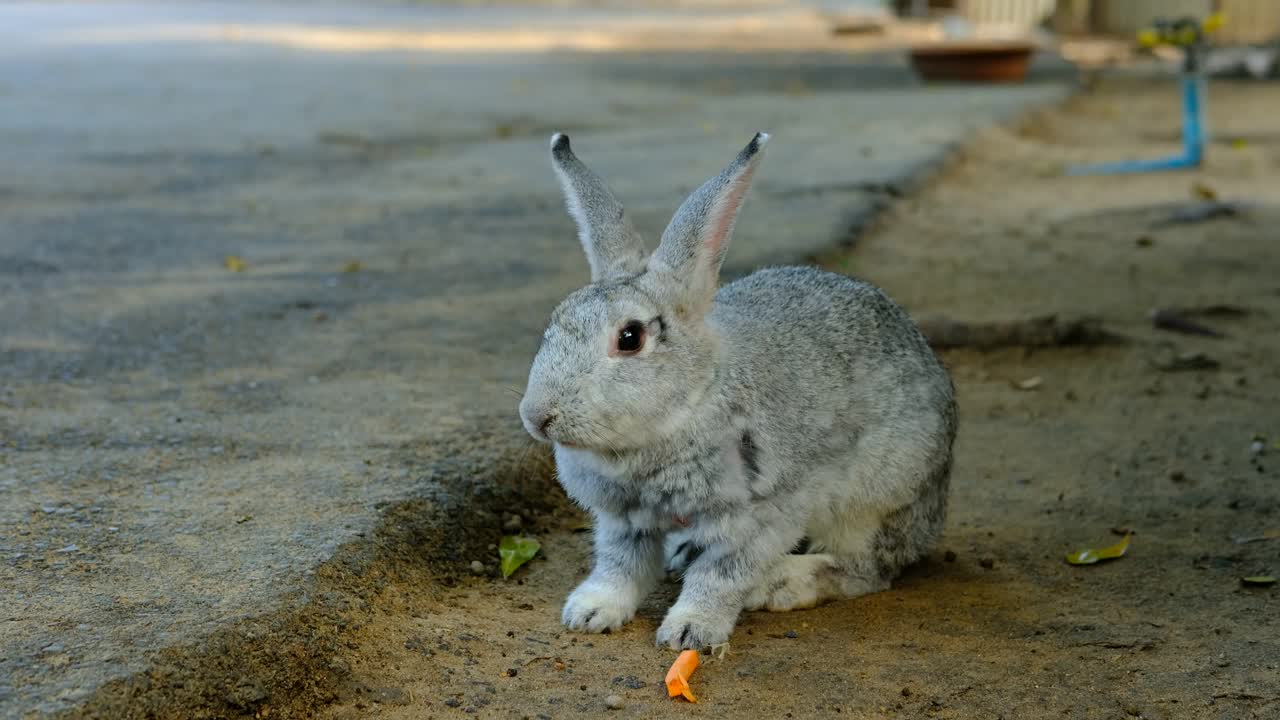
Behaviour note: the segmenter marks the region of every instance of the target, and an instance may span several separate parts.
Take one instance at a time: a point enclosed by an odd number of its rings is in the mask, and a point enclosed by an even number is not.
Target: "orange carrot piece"
[[[689,686],[689,679],[699,665],[699,655],[697,650],[685,650],[678,657],[667,672],[665,680],[670,697],[682,696],[691,703],[696,703],[697,701]]]

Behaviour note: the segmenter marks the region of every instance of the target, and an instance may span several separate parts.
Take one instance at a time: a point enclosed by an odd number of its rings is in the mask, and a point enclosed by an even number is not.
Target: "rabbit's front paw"
[[[632,594],[622,588],[614,587],[607,584],[589,580],[576,588],[569,596],[562,611],[562,623],[572,630],[591,632],[606,632],[618,629],[633,618],[636,610],[636,603],[630,599]]]
[[[667,646],[673,649],[700,649],[727,642],[732,631],[736,619],[732,613],[718,612],[694,606],[682,606],[678,603],[668,613],[664,621],[658,630],[656,638],[658,646]]]

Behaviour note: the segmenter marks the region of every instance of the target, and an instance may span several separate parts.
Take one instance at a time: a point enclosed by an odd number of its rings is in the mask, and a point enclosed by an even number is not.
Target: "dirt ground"
[[[885,592],[798,613],[743,615],[726,659],[706,663],[693,678],[699,705],[666,699],[661,678],[676,654],[653,646],[653,634],[677,588],[666,586],[622,632],[600,636],[569,634],[557,624],[559,604],[589,567],[589,538],[569,511],[526,520],[543,542],[543,553],[510,580],[471,577],[442,592],[420,583],[389,582],[371,599],[366,620],[347,642],[351,687],[323,716],[332,720],[362,718],[659,716],[1029,718],[1265,718],[1280,715],[1280,589],[1242,586],[1242,576],[1280,573],[1280,539],[1238,544],[1232,538],[1280,528],[1280,333],[1280,230],[1280,86],[1214,83],[1211,104],[1216,142],[1202,171],[1131,177],[1063,177],[1068,163],[1163,155],[1176,150],[1176,95],[1172,84],[1114,78],[1063,106],[976,138],[933,183],[897,203],[852,251],[828,262],[880,284],[918,317],[940,314],[969,321],[1092,315],[1125,341],[1098,347],[946,352],[958,388],[962,415],[948,531],[936,554]],[[1208,193],[1251,204],[1237,216],[1158,228],[1169,207]],[[1226,336],[1214,339],[1155,329],[1147,314],[1154,307],[1238,308],[1200,318]],[[1128,556],[1096,566],[1072,567],[1062,560],[1069,550],[1110,545],[1125,528],[1134,532]],[[1218,364],[1214,369],[1161,370],[1195,352]],[[610,695],[621,698],[622,709],[605,709]],[[546,461],[531,451],[530,467]]]

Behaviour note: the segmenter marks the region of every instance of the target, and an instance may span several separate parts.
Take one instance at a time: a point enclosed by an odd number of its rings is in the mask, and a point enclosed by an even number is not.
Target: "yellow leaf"
[[[1270,529],[1254,535],[1237,535],[1232,538],[1236,544],[1246,544],[1256,542],[1280,539],[1280,529]]]
[[[1202,182],[1195,182],[1192,187],[1192,193],[1194,197],[1205,200],[1216,200],[1218,197],[1216,190],[1207,184]]]
[[[1131,535],[1126,534],[1121,541],[1109,547],[1098,550],[1088,549],[1066,554],[1066,562],[1073,565],[1083,565],[1094,564],[1104,560],[1119,558],[1126,554],[1130,541]]]
[[[248,269],[248,263],[239,257],[234,255],[229,255],[224,258],[224,268],[233,272],[243,272]]]

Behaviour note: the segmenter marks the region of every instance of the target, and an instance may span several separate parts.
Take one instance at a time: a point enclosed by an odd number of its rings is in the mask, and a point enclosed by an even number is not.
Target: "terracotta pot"
[[[1025,42],[947,42],[913,48],[910,53],[912,64],[918,74],[926,81],[980,82],[1020,82],[1026,76],[1034,46]]]

